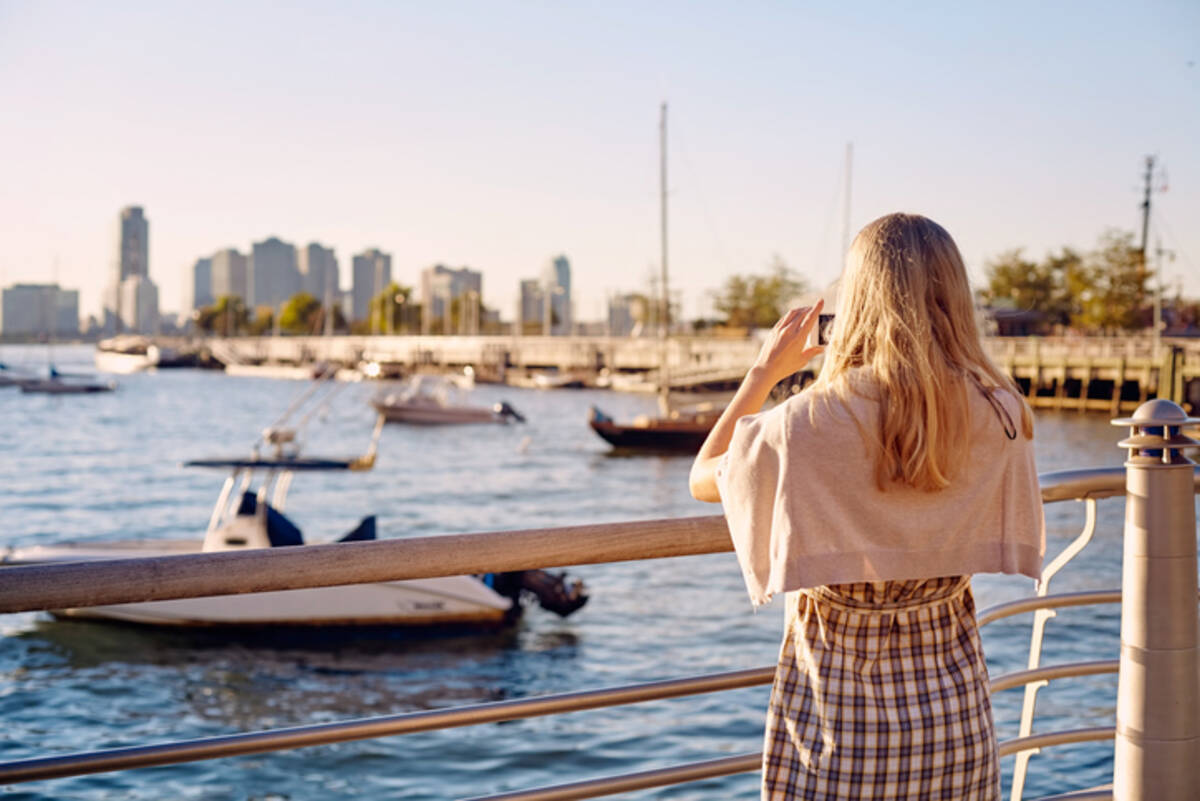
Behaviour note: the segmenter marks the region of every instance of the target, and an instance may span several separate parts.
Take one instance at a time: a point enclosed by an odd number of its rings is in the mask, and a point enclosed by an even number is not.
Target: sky
[[[764,273],[777,256],[820,289],[840,273],[846,191],[851,230],[891,211],[919,212],[939,221],[953,234],[977,282],[988,260],[1016,247],[1035,259],[1066,245],[1088,251],[1109,227],[1139,233],[1144,158],[1153,154],[1165,171],[1156,177],[1150,240],[1166,249],[1163,274],[1194,297],[1200,289],[1200,2],[815,3],[801,2],[350,2],[306,3],[0,2],[0,284],[53,281],[80,290],[81,315],[96,314],[113,265],[119,209],[141,204],[150,222],[150,271],[165,312],[185,307],[195,259],[275,235],[299,246],[314,241],[335,248],[348,289],[351,255],[373,246],[392,253],[394,278],[418,286],[421,269],[439,263],[482,271],[484,302],[512,319],[519,279],[538,276],[560,252],[570,258],[577,320],[600,319],[610,293],[646,290],[659,267],[659,114],[668,103],[669,280],[689,318],[710,312],[712,294],[734,273]]]

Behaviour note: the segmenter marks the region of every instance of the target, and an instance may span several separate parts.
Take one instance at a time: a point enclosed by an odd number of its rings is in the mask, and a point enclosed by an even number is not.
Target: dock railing
[[[992,678],[992,693],[1023,686],[1025,694],[1018,736],[999,744],[1000,757],[1016,756],[1010,799],[1021,801],[1029,758],[1044,747],[1117,738],[1114,787],[1078,791],[1042,799],[1191,799],[1200,781],[1200,676],[1197,670],[1197,578],[1193,495],[1200,487],[1200,474],[1180,449],[1194,444],[1179,431],[1187,419],[1175,404],[1155,400],[1126,421],[1134,434],[1121,444],[1132,451],[1126,467],[1061,471],[1040,476],[1043,502],[1084,501],[1086,521],[1082,532],[1045,566],[1034,596],[981,610],[980,626],[1019,614],[1034,613],[1027,669]],[[723,517],[701,517],[234,552],[2,568],[0,613],[20,612],[402,580],[512,570],[686,556],[733,550]],[[29,759],[0,763],[0,785],[273,751],[555,714],[769,684],[775,672],[772,665],[744,670],[452,708]],[[1061,608],[1122,601],[1122,659],[1041,665],[1041,649],[1047,621]],[[1123,588],[1049,594],[1050,580],[1089,543],[1096,526],[1096,500],[1128,494]],[[1037,691],[1052,679],[1120,672],[1116,726],[1033,733]],[[752,753],[487,797],[491,801],[544,801],[589,798],[759,770],[762,754]]]

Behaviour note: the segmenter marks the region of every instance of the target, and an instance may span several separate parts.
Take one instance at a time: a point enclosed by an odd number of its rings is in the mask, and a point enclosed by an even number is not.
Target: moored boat
[[[407,385],[398,391],[384,392],[371,398],[371,404],[382,417],[389,422],[429,425],[524,422],[524,417],[504,401],[489,407],[467,404],[456,384],[436,376],[419,375],[413,377]]]

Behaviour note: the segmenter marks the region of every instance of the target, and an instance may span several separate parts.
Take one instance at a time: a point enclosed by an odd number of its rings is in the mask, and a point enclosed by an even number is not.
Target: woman
[[[1032,415],[1013,383],[992,364],[980,345],[966,273],[957,247],[945,229],[921,216],[895,213],[867,225],[854,240],[842,280],[838,315],[819,376],[813,385],[768,412],[758,413],[775,383],[799,371],[824,348],[806,346],[822,306],[792,310],[775,326],[742,384],[699,452],[691,472],[691,491],[697,499],[722,502],[750,596],[755,606],[787,591],[785,632],[767,717],[763,770],[763,799],[999,799],[999,771],[987,676],[967,577],[976,572],[1039,574],[1044,546],[1044,525],[1032,449]]]

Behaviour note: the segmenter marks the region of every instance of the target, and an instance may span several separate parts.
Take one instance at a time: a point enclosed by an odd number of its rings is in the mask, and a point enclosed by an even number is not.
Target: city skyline
[[[669,102],[670,269],[688,318],[704,313],[709,293],[733,273],[764,272],[775,253],[819,287],[836,277],[840,261],[846,142],[854,142],[850,227],[897,209],[922,212],[943,223],[958,240],[976,282],[985,261],[1018,246],[1035,258],[1064,245],[1087,251],[1109,226],[1140,233],[1141,171],[1147,153],[1165,165],[1170,191],[1155,193],[1150,246],[1175,252],[1165,275],[1183,277],[1185,294],[1200,295],[1200,196],[1200,69],[1196,65],[1200,9],[1164,1],[1133,9],[1112,3],[1076,8],[1016,4],[984,9],[811,8],[681,5],[538,8],[518,4],[399,9],[375,3],[290,10],[281,29],[275,7],[256,4],[142,13],[128,3],[57,14],[54,5],[0,2],[0,103],[19,112],[0,131],[0,146],[14,156],[0,170],[0,285],[47,281],[80,288],[80,314],[97,314],[110,267],[111,221],[121,207],[140,204],[155,223],[148,256],[163,312],[184,310],[195,262],[226,246],[243,250],[271,233],[296,244],[317,242],[337,254],[345,286],[351,256],[373,246],[391,255],[393,279],[413,287],[430,264],[464,265],[485,275],[489,306],[512,315],[523,279],[535,275],[555,252],[569,254],[577,317],[600,320],[608,294],[644,291],[658,266],[658,103]],[[44,59],[49,41],[63,57]],[[459,56],[443,59],[448,42]]]

